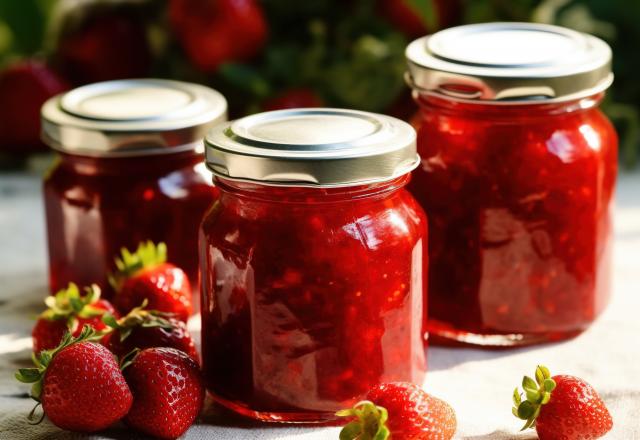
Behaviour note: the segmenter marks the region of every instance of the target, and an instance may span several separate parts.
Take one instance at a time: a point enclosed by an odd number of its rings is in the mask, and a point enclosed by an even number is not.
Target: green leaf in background
[[[406,0],[407,4],[413,11],[416,15],[420,17],[427,30],[431,32],[439,29],[438,14],[434,2],[436,0]]]
[[[268,95],[270,91],[269,85],[258,71],[250,66],[237,63],[225,63],[219,67],[219,75],[230,84],[240,89],[259,97],[264,97]]]
[[[364,35],[356,40],[347,61],[337,63],[327,68],[324,79],[326,88],[338,102],[345,106],[370,111],[384,111],[403,89],[404,85],[402,75],[405,69],[404,50],[405,43],[402,38],[383,40],[370,35]]]
[[[39,51],[42,45],[46,21],[46,12],[43,8],[49,5],[47,3],[34,0],[0,0],[0,30],[0,50],[5,49],[0,54],[2,61],[5,61],[7,57],[17,54],[23,54],[32,55]],[[2,37],[4,40],[4,49],[2,42]]]

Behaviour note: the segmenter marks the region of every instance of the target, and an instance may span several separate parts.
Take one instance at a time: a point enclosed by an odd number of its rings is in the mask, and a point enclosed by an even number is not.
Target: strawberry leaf
[[[156,245],[151,241],[146,241],[139,244],[135,252],[131,252],[125,248],[121,248],[121,256],[115,258],[115,263],[117,270],[114,274],[109,274],[109,281],[113,287],[118,291],[124,280],[133,276],[143,269],[153,267],[167,262],[167,248],[166,244],[161,242]]]
[[[120,370],[122,371],[132,364],[134,360],[137,356],[141,350],[139,348],[135,348],[130,352],[123,356],[120,360]]]
[[[376,405],[372,402],[368,401],[362,401],[354,405],[353,409],[337,411],[336,415],[340,417],[348,417],[355,418],[342,429],[340,433],[340,440],[387,440],[391,434],[385,424],[388,418],[388,414],[386,409]]]
[[[537,366],[535,373],[535,380],[527,376],[523,376],[522,385],[527,400],[522,401],[518,388],[515,389],[512,397],[515,405],[512,409],[513,415],[522,420],[527,420],[521,430],[525,430],[534,427],[537,419],[543,406],[549,402],[551,398],[551,392],[555,387],[555,382],[551,377],[549,370],[543,366]]]
[[[31,383],[36,382],[40,380],[42,375],[38,368],[24,368],[20,369],[15,374],[15,378],[19,381],[25,383]]]

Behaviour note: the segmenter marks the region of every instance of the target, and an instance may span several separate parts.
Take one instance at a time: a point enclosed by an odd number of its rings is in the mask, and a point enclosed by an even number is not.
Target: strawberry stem
[[[388,417],[387,410],[383,407],[378,406],[371,402],[366,400],[357,403],[353,408],[338,411],[336,415],[340,417],[348,417],[352,419],[341,431],[339,436],[340,440],[386,440],[390,438],[390,432],[386,424]]]
[[[534,377],[535,381],[532,377],[524,376],[522,382],[523,393],[516,387],[513,394],[513,400],[514,406],[512,410],[513,415],[522,420],[526,421],[521,431],[535,427],[535,423],[543,405],[547,404],[550,400],[552,391],[556,388],[556,382],[552,379],[548,368],[544,366],[537,366]],[[525,400],[522,399],[524,393]]]
[[[131,333],[134,328],[139,327],[159,327],[169,330],[174,328],[174,324],[169,319],[175,315],[171,313],[162,312],[155,310],[144,310],[148,303],[146,298],[141,305],[132,309],[128,314],[118,320],[112,315],[108,313],[103,315],[102,320],[108,327],[107,333],[118,330],[120,335],[120,342],[124,341]]]
[[[167,261],[167,247],[165,243],[161,242],[156,245],[151,240],[144,242],[140,242],[136,250],[132,252],[125,248],[121,248],[121,256],[115,258],[115,264],[117,269],[114,274],[109,275],[109,282],[116,291],[119,291],[121,285],[124,280],[135,275],[138,272],[144,269],[162,264]]]
[[[44,301],[48,308],[39,317],[49,320],[67,320],[67,328],[73,332],[77,329],[79,317],[85,319],[102,315],[105,311],[93,305],[100,299],[101,293],[100,288],[94,284],[85,288],[85,294],[81,295],[78,286],[71,282],[66,289],[62,289],[54,295],[47,297]]]

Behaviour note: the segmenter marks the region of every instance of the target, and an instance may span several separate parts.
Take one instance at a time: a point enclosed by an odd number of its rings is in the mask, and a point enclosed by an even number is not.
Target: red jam
[[[320,421],[332,418],[334,412],[361,399],[372,386],[384,381],[410,381],[421,384],[425,368],[423,341],[423,285],[426,281],[426,219],[422,210],[404,187],[408,180],[408,175],[383,183],[337,188],[275,187],[217,178],[216,184],[221,190],[220,198],[206,215],[201,228],[202,324],[203,369],[207,386],[217,401],[238,412],[258,419],[284,421]]]
[[[617,163],[617,137],[611,124],[597,107],[602,95],[560,103],[510,105],[469,103],[431,96],[418,98],[421,109],[414,122],[418,130],[418,150],[423,162],[414,174],[410,189],[429,215],[430,240],[429,307],[431,339],[490,345],[517,345],[563,339],[583,331],[602,311],[609,297],[609,274],[611,251],[611,211]]]
[[[191,151],[187,152],[124,158],[93,158],[61,153],[60,159],[45,179],[44,188],[50,259],[50,289],[54,292],[74,281],[78,285],[99,284],[106,292],[111,292],[107,277],[115,268],[114,258],[123,246],[133,250],[143,240],[164,241],[168,246],[169,260],[185,270],[194,286],[198,285],[197,243],[198,227],[203,214],[217,196],[217,190],[212,187],[208,173],[202,166],[202,153]]]

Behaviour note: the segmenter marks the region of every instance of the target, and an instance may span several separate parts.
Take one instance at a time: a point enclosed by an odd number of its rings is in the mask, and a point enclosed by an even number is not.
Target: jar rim
[[[178,81],[157,79],[134,79],[101,82],[83,86],[50,98],[41,109],[42,127],[41,137],[51,148],[65,153],[97,157],[125,157],[154,155],[193,150],[202,144],[202,139],[210,127],[227,119],[227,101],[219,92],[201,85]]]
[[[535,23],[496,22],[460,26],[448,29],[415,40],[407,46],[406,53],[408,68],[406,79],[410,87],[421,93],[435,93],[455,98],[472,100],[510,103],[533,100],[556,101],[571,100],[606,90],[612,83],[611,61],[612,55],[610,47],[602,40],[590,35],[558,26]]]
[[[259,113],[214,127],[205,138],[206,166],[216,175],[233,180],[247,181],[274,186],[342,187],[387,181],[408,173],[418,166],[419,160],[416,150],[416,134],[414,128],[405,122],[389,116],[354,110],[331,108],[304,108]]]

